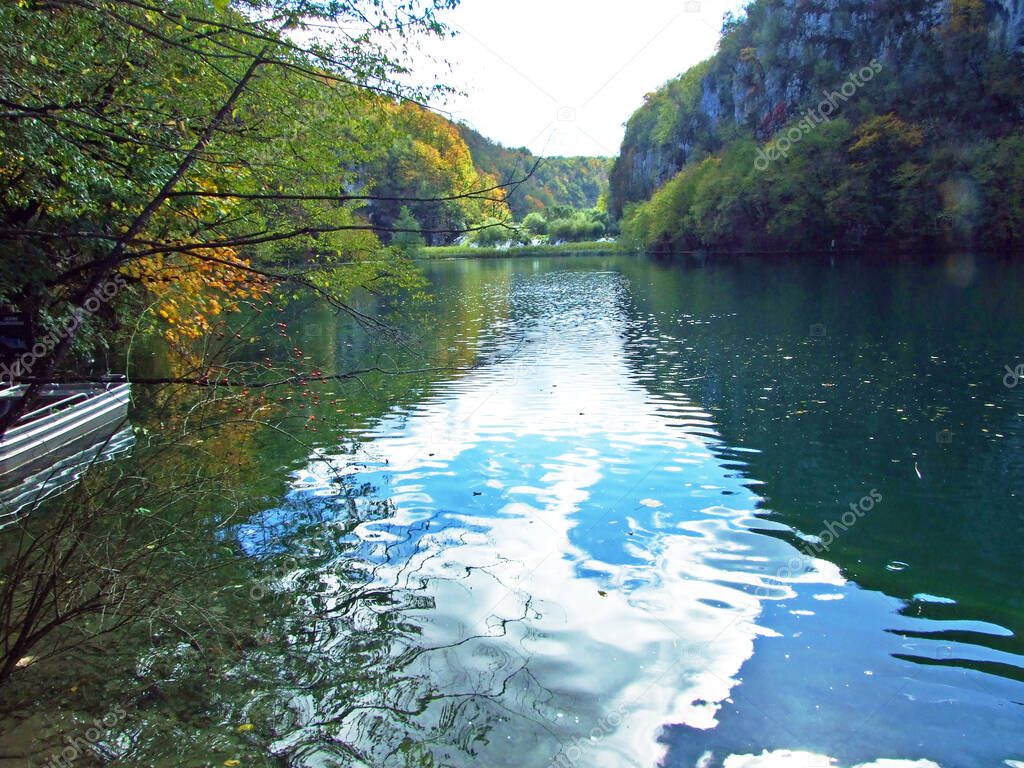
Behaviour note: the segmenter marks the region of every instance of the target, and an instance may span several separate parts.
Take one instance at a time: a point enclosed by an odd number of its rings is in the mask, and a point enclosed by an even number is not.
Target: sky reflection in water
[[[326,640],[342,650],[362,633],[382,632],[382,616],[389,616],[389,663],[399,674],[375,687],[360,710],[329,695],[288,702],[298,719],[274,747],[300,765],[329,765],[312,736],[323,731],[386,764],[408,735],[443,765],[531,766],[776,765],[853,765],[884,757],[912,759],[969,750],[973,728],[1011,728],[1015,714],[1005,705],[1022,687],[1011,680],[968,681],[969,695],[949,687],[963,684],[964,670],[911,665],[894,654],[947,660],[960,651],[927,636],[940,622],[897,616],[903,601],[858,589],[828,560],[808,557],[786,540],[787,527],[765,519],[757,481],[746,474],[745,451],[723,445],[710,416],[680,392],[655,392],[635,365],[633,345],[674,347],[648,319],[631,310],[629,284],[621,273],[555,271],[511,279],[509,323],[482,342],[483,365],[437,387],[413,407],[397,409],[362,434],[357,457],[338,456],[351,484],[370,484],[362,505],[388,500],[388,515],[356,525],[345,558],[369,565],[363,588],[387,592],[389,602],[352,608],[349,635]],[[315,460],[295,476],[291,504],[336,496],[335,463]],[[349,584],[331,573],[348,570],[336,563],[319,577],[343,600]],[[915,734],[900,725],[904,716],[917,722]]]

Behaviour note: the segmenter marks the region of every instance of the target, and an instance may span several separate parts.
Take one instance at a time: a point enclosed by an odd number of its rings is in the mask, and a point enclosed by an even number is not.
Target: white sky
[[[422,84],[431,84],[435,78],[466,93],[433,106],[509,147],[525,146],[538,155],[617,155],[627,119],[642,103],[644,95],[714,53],[724,11],[740,9],[746,4],[737,0],[553,0],[462,0],[460,7],[440,18],[459,33],[455,39],[424,42],[422,53],[414,57],[414,76]],[[427,53],[446,59],[452,71],[430,64]]]

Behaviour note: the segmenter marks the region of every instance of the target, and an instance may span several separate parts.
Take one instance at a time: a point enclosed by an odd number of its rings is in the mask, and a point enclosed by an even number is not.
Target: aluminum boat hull
[[[0,488],[9,486],[31,472],[41,469],[90,443],[105,439],[126,422],[131,386],[126,383],[108,385],[52,385],[45,394],[56,403],[38,409],[15,423],[0,440]],[[16,387],[0,392],[0,397],[19,397],[23,387]]]

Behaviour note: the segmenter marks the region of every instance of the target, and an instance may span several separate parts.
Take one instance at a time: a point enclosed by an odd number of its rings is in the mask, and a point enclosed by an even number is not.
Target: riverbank
[[[428,259],[461,258],[498,258],[544,256],[579,253],[583,252],[592,253],[596,252],[617,253],[625,252],[628,248],[626,244],[620,241],[592,241],[588,242],[566,243],[554,245],[539,245],[508,247],[509,248],[462,246],[448,246],[426,247],[419,250],[419,258]]]

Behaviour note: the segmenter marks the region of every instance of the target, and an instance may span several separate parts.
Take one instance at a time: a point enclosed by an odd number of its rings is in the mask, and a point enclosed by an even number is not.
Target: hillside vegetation
[[[525,148],[510,149],[488,139],[467,126],[459,124],[458,129],[469,148],[476,166],[483,172],[496,177],[503,181],[519,178],[536,165],[536,169],[530,179],[508,194],[507,202],[516,220],[521,220],[532,212],[541,212],[556,206],[566,206],[576,209],[588,209],[596,207],[608,190],[608,175],[611,163],[610,158],[592,157],[546,157],[537,165],[538,158]]]
[[[1021,243],[1024,236],[1024,83],[1021,54],[1023,9],[1013,2],[908,0],[755,0],[742,18],[727,17],[717,54],[646,97],[644,105],[630,118],[622,148],[610,175],[610,210],[623,218],[623,235],[650,248],[812,249],[877,244],[914,248],[947,245],[1005,246]]]
[[[387,135],[386,150],[361,167],[361,175],[376,198],[366,205],[370,221],[381,230],[385,239],[415,242],[418,236],[398,230],[419,229],[426,244],[434,246],[455,242],[465,230],[496,223],[520,222],[532,213],[552,218],[571,218],[575,213],[595,208],[607,193],[610,159],[590,157],[538,158],[524,148],[510,150],[461,124],[454,123],[409,101],[398,105],[383,99],[377,110]],[[507,239],[502,228],[479,236],[500,240]],[[475,194],[459,199],[460,195],[505,185],[510,186],[484,194]],[[602,236],[604,231],[585,233],[590,236]]]

